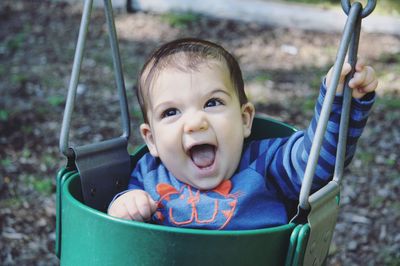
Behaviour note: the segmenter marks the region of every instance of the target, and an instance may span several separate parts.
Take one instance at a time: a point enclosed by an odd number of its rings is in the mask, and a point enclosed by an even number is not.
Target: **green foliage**
[[[359,155],[357,155],[360,160],[366,165],[367,165],[373,162],[375,158],[375,155],[373,153],[367,152],[363,152],[361,153],[361,152],[357,154]]]
[[[381,208],[383,205],[385,201],[385,197],[380,196],[376,195],[377,196],[373,196],[370,200],[370,205],[374,208]]]
[[[36,107],[35,112],[35,113],[39,116],[37,117],[44,116],[48,115],[49,111],[49,107],[46,105],[40,105]]]
[[[22,125],[21,127],[21,131],[25,134],[27,135],[32,133],[33,131],[33,127],[30,125]]]
[[[64,87],[64,83],[63,82],[59,77],[52,75],[46,74],[48,75],[41,75],[41,82],[43,87],[51,88],[55,88]],[[51,73],[52,70],[47,67],[49,66],[47,66],[42,69],[41,67],[41,73]]]
[[[395,202],[393,203],[392,204],[392,209],[393,209],[395,213],[400,213],[400,202]]]
[[[24,32],[20,32],[10,38],[6,41],[6,46],[7,50],[11,51],[15,51],[21,48],[24,43],[26,38],[26,34]]]
[[[400,178],[400,171],[392,170],[394,171],[389,172],[386,176],[387,178],[392,180],[396,180]],[[398,208],[399,206],[398,210],[400,214],[400,203],[398,203]]]
[[[21,155],[22,157],[27,159],[32,156],[32,153],[30,149],[26,148],[24,148]]]
[[[262,73],[264,74],[260,74],[254,77],[254,81],[257,83],[259,83],[264,84],[266,81],[271,80],[272,80],[272,79],[271,75],[270,75],[266,73]]]
[[[54,96],[50,96],[47,98],[47,102],[52,106],[55,107],[63,105],[64,101],[64,97],[59,95],[52,95]]]
[[[131,112],[131,117],[136,120],[142,121],[143,120],[142,118],[142,114],[140,109],[133,108],[133,110]]]
[[[26,82],[27,82],[29,78],[28,77],[25,73],[16,73],[11,75],[11,83],[15,86],[20,86]]]
[[[302,110],[309,111],[314,111],[318,95],[318,91],[315,89],[313,93],[304,98],[298,100],[301,100],[300,104],[302,105]],[[318,78],[313,79],[313,81],[311,81],[311,88],[319,88],[320,84],[321,84],[321,80],[318,75]]]
[[[387,166],[391,167],[395,166],[397,162],[396,159],[392,158],[388,158],[385,163]]]
[[[190,24],[198,21],[200,17],[200,15],[190,12],[184,13],[173,12],[162,15],[162,20],[169,24],[170,26],[175,27],[182,28],[186,27]]]
[[[0,76],[6,75],[6,71],[9,69],[5,67],[7,66],[1,65],[0,66]],[[1,50],[1,45],[0,48]]]
[[[32,183],[35,190],[44,195],[46,195],[48,196],[52,194],[53,186],[52,181],[49,179],[42,179],[38,180],[34,180],[33,183]]]
[[[397,254],[393,254],[393,251],[388,250],[388,248],[385,249],[381,251],[379,256],[381,257],[385,264],[383,265],[390,266],[396,266],[400,265],[400,256],[397,252]]]
[[[303,106],[303,110],[310,111],[314,110],[315,105],[315,101],[316,101],[314,97],[309,97],[311,98],[304,99]]]
[[[53,167],[57,164],[58,160],[58,158],[52,154],[46,153],[42,158],[41,160],[45,165],[49,167]]]
[[[51,179],[40,179],[35,177],[31,175],[30,175],[23,177],[23,181],[24,180],[26,185],[31,187],[36,191],[41,194],[47,196],[51,195],[53,192],[53,184]]]
[[[11,207],[18,208],[22,203],[22,199],[18,197],[9,197],[11,198],[4,199],[0,201],[0,208],[13,208]]]
[[[388,53],[381,56],[380,57],[380,61],[384,62],[382,63],[392,64],[396,64],[400,62],[400,53]]]
[[[400,1],[396,0],[379,0],[378,2],[377,0],[376,12],[387,15],[398,16],[400,16]]]
[[[0,121],[4,121],[4,122],[8,121],[9,117],[10,116],[9,111],[2,109],[0,109]]]
[[[384,97],[379,97],[377,100],[377,105],[381,105],[386,108],[389,109],[400,109],[400,98],[386,96]]]
[[[11,159],[7,158],[4,159],[3,158],[0,162],[0,165],[5,168],[10,167],[12,164],[13,163]]]

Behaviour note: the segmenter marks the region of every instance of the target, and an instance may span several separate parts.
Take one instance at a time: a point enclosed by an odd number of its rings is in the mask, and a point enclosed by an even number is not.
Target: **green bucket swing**
[[[342,0],[342,7],[348,16],[333,71],[333,81],[326,94],[309,157],[300,194],[298,212],[289,224],[276,227],[252,230],[220,231],[176,228],[124,220],[108,216],[105,211],[113,196],[126,188],[131,170],[137,161],[147,150],[144,146],[130,156],[127,151],[127,145],[130,134],[130,126],[126,95],[112,10],[111,0],[104,0],[104,6],[108,27],[116,80],[120,100],[123,134],[119,137],[97,143],[76,147],[69,147],[68,143],[70,124],[93,0],[86,0],[84,7],[60,138],[60,149],[68,160],[67,165],[57,173],[57,183],[56,253],[62,265],[235,265],[323,265],[326,260],[338,213],[340,185],[343,173],[345,148],[351,96],[351,90],[345,85],[336,164],[333,180],[310,196],[310,190],[318,157],[341,70],[347,53],[351,65],[355,66],[362,18],[368,16],[375,8],[376,0],[369,0],[364,9],[358,1],[350,5],[350,0]],[[293,127],[278,121],[258,116],[254,122],[251,139],[269,138],[289,136],[295,131]]]

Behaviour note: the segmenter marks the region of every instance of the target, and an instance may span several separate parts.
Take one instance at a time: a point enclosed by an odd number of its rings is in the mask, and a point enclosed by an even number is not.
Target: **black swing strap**
[[[68,168],[76,168],[79,172],[81,180],[83,199],[86,205],[102,211],[106,209],[113,196],[127,186],[130,170],[130,157],[127,151],[127,145],[130,134],[130,125],[129,114],[124,81],[121,64],[116,32],[112,10],[111,0],[104,0],[104,7],[106,18],[113,61],[114,73],[118,92],[122,122],[122,136],[111,139],[78,147],[69,147],[69,135],[72,115],[74,107],[78,83],[90,19],[93,2],[93,0],[86,0],[84,4],[82,16],[69,86],[63,119],[60,140],[60,150],[68,159]]]

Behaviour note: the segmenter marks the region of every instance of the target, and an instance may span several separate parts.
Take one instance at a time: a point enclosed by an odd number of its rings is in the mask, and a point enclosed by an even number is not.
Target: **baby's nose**
[[[198,131],[202,131],[207,130],[209,126],[208,122],[204,113],[199,111],[191,115],[188,115],[188,117],[186,119],[184,127],[184,131],[187,133],[190,133]]]

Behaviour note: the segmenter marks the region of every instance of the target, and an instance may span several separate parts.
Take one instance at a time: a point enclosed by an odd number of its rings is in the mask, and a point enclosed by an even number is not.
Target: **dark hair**
[[[234,57],[221,46],[211,42],[199,39],[191,38],[185,38],[172,41],[163,45],[154,51],[146,62],[142,69],[138,78],[138,85],[136,93],[141,109],[144,121],[148,123],[145,97],[144,92],[149,91],[153,82],[159,73],[166,67],[173,66],[183,71],[192,70],[196,70],[199,65],[207,60],[214,59],[225,63],[230,73],[231,79],[233,83],[241,105],[247,103],[247,97],[244,91],[244,84],[241,71],[238,63]],[[180,52],[184,53],[185,57],[171,56]]]

